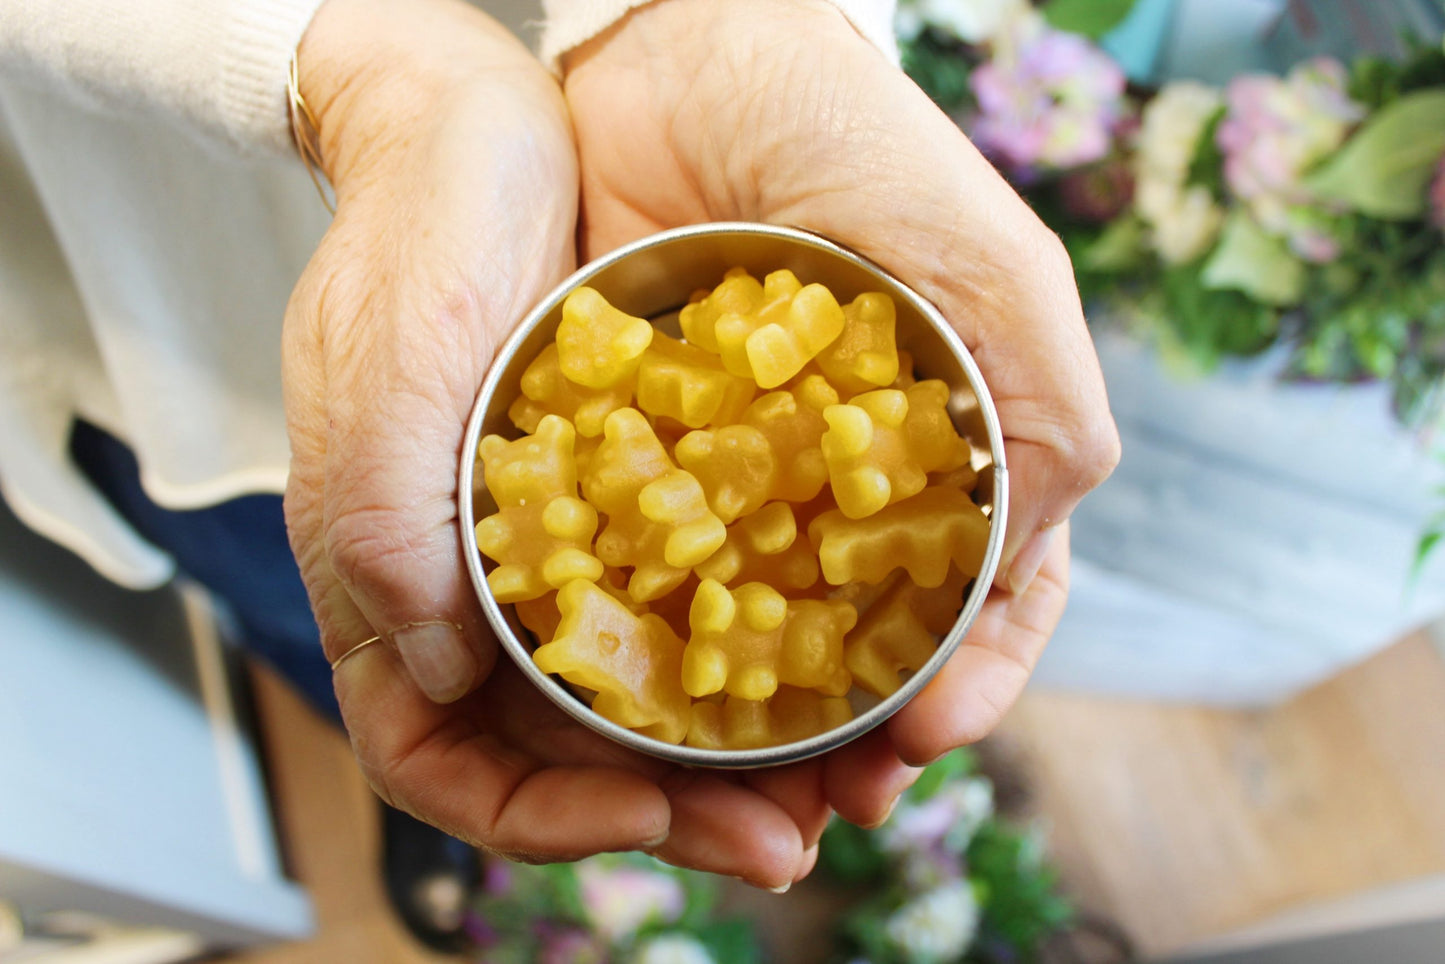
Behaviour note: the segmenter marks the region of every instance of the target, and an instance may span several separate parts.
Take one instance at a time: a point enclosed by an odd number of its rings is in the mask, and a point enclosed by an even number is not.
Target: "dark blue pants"
[[[180,570],[222,599],[236,616],[242,638],[237,643],[281,673],[322,713],[340,722],[329,666],[320,647],[318,631],[287,539],[280,496],[254,494],[203,509],[183,511],[168,510],[153,503],[142,490],[136,458],[122,442],[86,422],[76,422],[71,439],[71,454],[82,470],[142,536],[174,557]]]

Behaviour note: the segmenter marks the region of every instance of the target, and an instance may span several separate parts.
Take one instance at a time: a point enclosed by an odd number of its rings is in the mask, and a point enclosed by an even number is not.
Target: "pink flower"
[[[1018,21],[1009,37],[999,39],[992,59],[974,70],[969,79],[980,109],[970,132],[981,149],[1017,171],[1028,172],[1040,167],[1066,169],[1097,161],[1110,152],[1114,130],[1124,113],[1123,97],[1126,81],[1122,70],[1108,55],[1078,35],[1057,31],[1032,18]]]
[[[567,929],[544,935],[537,959],[537,964],[604,964],[607,958],[606,949],[600,943],[598,937],[579,929]]]
[[[1224,172],[1230,190],[1245,203],[1259,224],[1269,233],[1286,238],[1296,253],[1307,260],[1324,263],[1338,256],[1339,246],[1313,209],[1318,207],[1304,183],[1304,176],[1314,164],[1339,147],[1354,124],[1364,116],[1364,108],[1349,99],[1345,91],[1346,75],[1343,65],[1326,57],[1299,64],[1284,79],[1262,74],[1244,75],[1231,82],[1226,93],[1228,112],[1217,133],[1217,142],[1225,157]]]

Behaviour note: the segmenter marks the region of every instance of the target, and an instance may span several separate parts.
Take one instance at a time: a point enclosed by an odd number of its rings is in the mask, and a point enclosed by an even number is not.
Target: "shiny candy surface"
[[[926,663],[956,619],[989,537],[989,520],[968,495],[977,481],[971,445],[956,429],[945,382],[915,379],[910,355],[896,346],[894,301],[880,292],[864,292],[842,307],[828,289],[781,269],[759,278],[736,268],[711,289],[699,291],[677,316],[681,340],[613,306],[594,288],[578,286],[563,300],[556,338],[527,363],[509,413],[522,439],[482,438],[477,455],[496,510],[476,525],[479,548],[498,563],[485,577],[497,601],[515,604],[518,620],[536,638],[535,665],[581,689],[598,716],[665,743],[720,750],[755,749],[807,739],[848,723],[855,713],[848,697],[886,698]]]

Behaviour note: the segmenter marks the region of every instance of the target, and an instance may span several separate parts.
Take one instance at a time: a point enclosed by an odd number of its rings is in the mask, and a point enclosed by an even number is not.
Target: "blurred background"
[[[1070,245],[1125,448],[1119,471],[1075,514],[1071,605],[1024,698],[993,737],[934,766],[881,830],[830,829],[815,876],[782,897],[618,858],[544,870],[494,864],[462,904],[477,961],[942,961],[1445,962],[1445,544],[1445,440],[1440,436],[1445,343],[1445,7],[1433,0],[1050,0],[1031,11],[1011,0],[903,0],[897,22],[905,68],[960,124]],[[154,962],[219,959],[261,964],[432,960],[392,913],[380,878],[378,812],[345,740],[274,676],[230,652],[226,615],[192,584],[137,594],[119,589],[0,510],[0,962]],[[540,10],[526,0],[486,0],[480,4],[531,40]]]

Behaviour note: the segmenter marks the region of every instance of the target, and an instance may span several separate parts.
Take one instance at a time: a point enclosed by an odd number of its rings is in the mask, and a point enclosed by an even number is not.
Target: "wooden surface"
[[[1123,702],[1041,692],[1029,692],[991,741],[990,754],[1017,767],[1031,797],[1029,810],[1048,827],[1051,851],[1083,906],[1120,922],[1147,954],[1156,956],[1315,902],[1445,872],[1445,663],[1423,635],[1416,635],[1279,709],[1244,713]]]
[[[1244,714],[1030,691],[986,746],[987,756],[1011,766],[1032,814],[1048,828],[1052,854],[1082,906],[1120,922],[1149,956],[1161,954],[1315,903],[1445,871],[1445,660],[1419,635],[1277,710]],[[283,838],[293,870],[315,899],[320,930],[315,940],[237,956],[245,964],[391,964],[442,962],[411,942],[388,908],[377,871],[376,806],[343,738],[264,671],[256,683]],[[739,895],[728,903],[778,931],[777,961],[817,960],[825,944],[817,934],[827,915],[813,886],[785,896]],[[796,960],[787,955],[788,943],[800,949]]]
[[[281,838],[290,872],[311,892],[319,931],[315,939],[236,955],[226,959],[241,964],[429,964],[450,960],[431,953],[415,942],[392,912],[381,883],[378,846],[379,804],[359,771],[345,735],[313,713],[294,693],[266,670],[257,670],[253,676]]]

